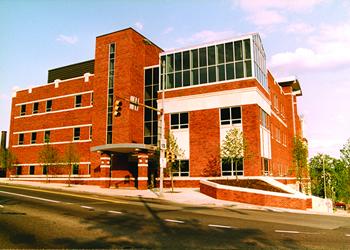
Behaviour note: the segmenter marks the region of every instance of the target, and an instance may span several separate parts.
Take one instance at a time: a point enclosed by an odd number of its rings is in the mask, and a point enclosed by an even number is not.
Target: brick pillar
[[[100,172],[100,177],[102,178],[100,186],[105,188],[109,188],[110,186],[110,179],[109,181],[110,175],[110,169],[111,159],[109,155],[105,153],[101,153],[100,160],[100,167],[101,171]]]
[[[147,189],[148,187],[148,155],[144,153],[138,153],[138,189]]]

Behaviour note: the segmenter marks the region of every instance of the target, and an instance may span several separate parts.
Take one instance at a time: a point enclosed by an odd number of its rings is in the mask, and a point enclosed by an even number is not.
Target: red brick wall
[[[246,203],[257,205],[265,206],[280,207],[284,208],[297,209],[305,210],[310,207],[310,202],[305,199],[286,197],[269,195],[267,194],[262,194],[247,192],[216,188],[205,184],[200,182],[200,192],[217,199]]]
[[[219,109],[212,109],[208,110],[202,110],[189,112],[189,125],[190,147],[190,176],[193,177],[198,176],[202,176],[203,171],[211,164],[211,159],[215,156],[220,154],[220,122]]]
[[[261,175],[262,172],[260,152],[260,118],[259,120],[260,112],[260,107],[255,104],[253,105],[246,105],[242,106],[242,114],[243,132],[247,145],[247,149],[246,156],[244,160],[244,175],[248,176],[252,176]]]

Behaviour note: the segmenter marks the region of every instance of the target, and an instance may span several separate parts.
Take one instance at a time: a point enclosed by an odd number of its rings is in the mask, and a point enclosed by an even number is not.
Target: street
[[[156,199],[112,197],[72,193],[4,185],[0,185],[0,248],[122,248],[165,249],[252,249],[260,248],[269,249],[350,249],[350,217],[344,217],[298,214],[270,211],[248,210],[239,210],[232,207],[219,207],[215,208],[172,203]]]

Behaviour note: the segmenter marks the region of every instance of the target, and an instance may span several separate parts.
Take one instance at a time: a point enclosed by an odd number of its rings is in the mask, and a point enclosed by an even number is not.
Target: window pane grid
[[[253,68],[255,72],[254,76],[261,78],[262,73],[258,72],[260,70],[255,68],[255,64],[253,64],[251,53],[252,49],[252,39],[247,39],[204,47],[175,53],[166,55],[161,57],[161,62],[166,62],[166,72],[161,74],[166,74],[166,81],[165,88],[168,89],[185,87],[200,84],[206,84],[214,82],[227,81],[235,79],[239,79],[253,76]]]

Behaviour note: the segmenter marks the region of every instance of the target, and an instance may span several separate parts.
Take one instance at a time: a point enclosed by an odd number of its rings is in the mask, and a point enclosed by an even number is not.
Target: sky
[[[308,139],[310,156],[320,153],[326,153],[339,158],[339,151],[350,137],[350,80],[348,76],[350,72],[350,0],[218,0],[214,1],[204,0],[133,0],[10,0],[0,0],[0,130],[9,130],[11,103],[11,97],[14,90],[47,83],[47,70],[94,58],[95,40],[97,36],[132,26],[164,50],[185,47],[214,40],[226,39],[248,33],[257,32],[261,35],[267,58],[267,67],[276,78],[294,75],[298,77],[304,95],[298,98],[298,111],[304,120],[304,136]]]

